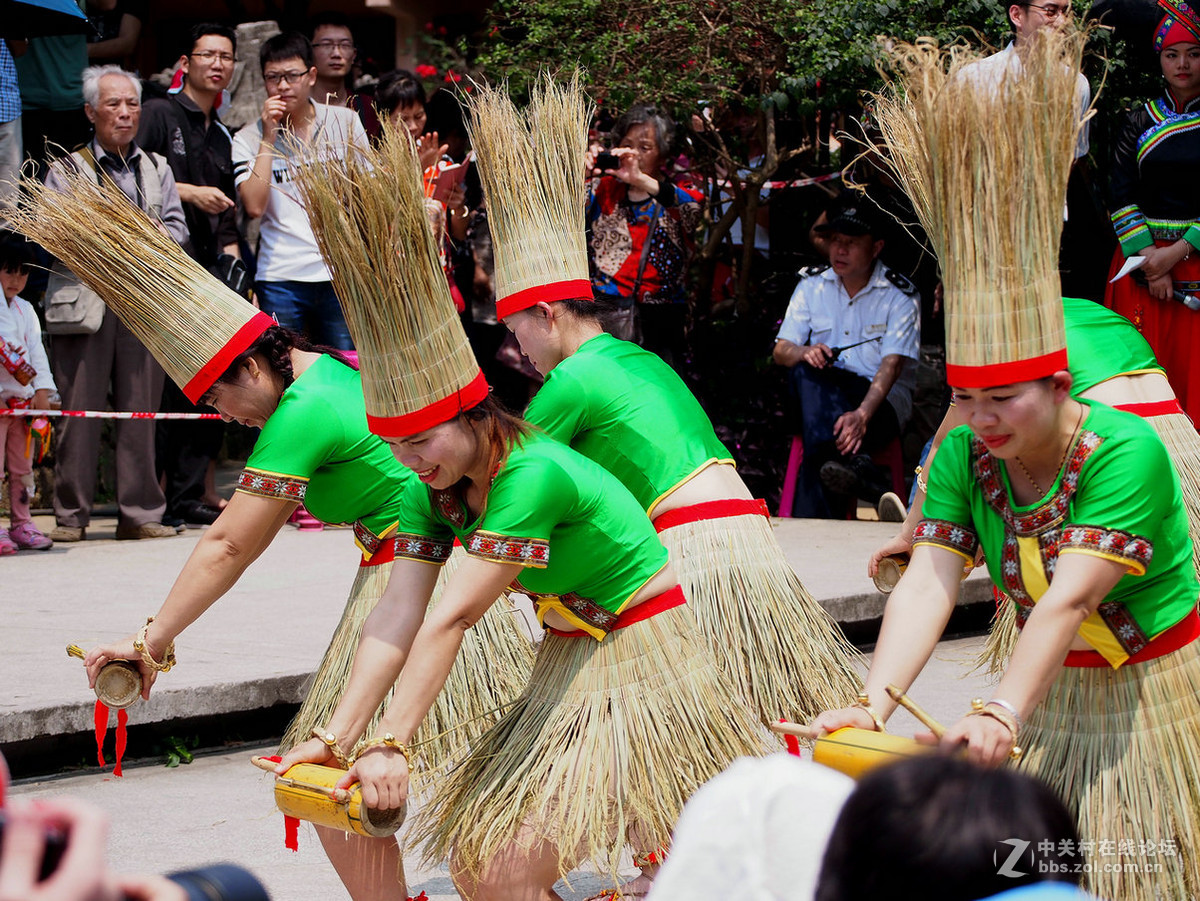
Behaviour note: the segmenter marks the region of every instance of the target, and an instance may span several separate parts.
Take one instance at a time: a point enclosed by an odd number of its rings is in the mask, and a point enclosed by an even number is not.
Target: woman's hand
[[[438,133],[434,131],[419,137],[416,142],[420,167],[423,172],[441,160],[448,150],[448,144],[440,144]]]
[[[885,557],[892,556],[909,555],[912,551],[912,532],[903,526],[900,532],[890,539],[873,553],[868,563],[867,573],[869,577],[873,578],[878,574],[880,561]]]
[[[863,729],[869,731],[876,731],[875,723],[869,713],[861,707],[848,707],[839,709],[821,712],[809,725],[812,730],[827,733],[831,733],[839,729],[848,727]]]
[[[1174,282],[1169,274],[1158,278],[1148,279],[1147,285],[1150,295],[1160,300],[1167,301],[1171,300],[1174,290]]]
[[[348,789],[356,783],[361,784],[363,804],[369,808],[389,810],[399,808],[406,803],[409,787],[409,776],[408,761],[397,749],[384,745],[377,745],[364,752],[355,762],[347,773],[338,782],[336,787]]]
[[[331,750],[323,741],[315,737],[295,746],[282,757],[281,761],[275,768],[274,772],[282,777],[292,766],[303,763],[309,763],[327,766],[339,766]]]
[[[158,675],[158,671],[146,665],[142,658],[142,654],[134,648],[135,635],[131,635],[113,644],[94,647],[85,654],[84,662],[88,677],[89,687],[94,689],[97,678],[101,669],[110,662],[117,660],[127,660],[136,663],[142,678],[142,688],[141,697],[145,700],[149,699],[151,688]],[[155,660],[163,660],[167,647],[158,647],[147,634],[145,646]]]
[[[100,810],[90,805],[75,801],[54,800],[27,804],[13,804],[6,809],[6,823],[3,844],[0,848],[0,901],[120,901],[121,895],[105,861],[109,818]],[[65,848],[59,864],[45,880],[39,881],[39,868],[45,852],[47,835],[50,829],[64,834]]]
[[[991,767],[998,766],[1007,760],[1016,743],[1014,734],[1000,721],[990,716],[968,715],[946,730],[939,744],[944,752],[954,752],[966,745],[966,757],[970,762],[983,766]]]
[[[1149,247],[1137,252],[1146,259],[1140,268],[1150,282],[1169,275],[1172,270],[1189,252],[1191,246],[1185,241],[1181,240],[1164,247]]]

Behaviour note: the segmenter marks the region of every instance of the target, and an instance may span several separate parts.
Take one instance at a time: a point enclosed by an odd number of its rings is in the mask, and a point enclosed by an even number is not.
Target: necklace
[[[1081,427],[1084,411],[1083,404],[1081,408],[1076,425],[1064,449],[1058,465],[1055,471],[1055,477],[1061,471],[1066,461],[1068,454]],[[1031,485],[1035,488],[1039,497],[1043,497],[1046,493],[1034,478],[1019,457],[1014,457],[1015,462]]]

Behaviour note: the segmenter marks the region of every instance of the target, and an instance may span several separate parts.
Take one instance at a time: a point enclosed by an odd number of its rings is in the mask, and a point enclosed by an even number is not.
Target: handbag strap
[[[651,198],[653,210],[645,239],[642,248],[632,293],[634,303],[638,303],[638,297],[645,270],[655,233],[658,220],[663,208],[661,203]]]

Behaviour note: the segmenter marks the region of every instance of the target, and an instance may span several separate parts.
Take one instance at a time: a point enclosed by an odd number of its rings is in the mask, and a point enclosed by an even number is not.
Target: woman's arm
[[[477,621],[521,572],[519,565],[497,563],[468,557],[449,581],[437,606],[429,612],[414,639],[394,694],[376,735],[380,736],[391,733],[400,743],[408,744],[442,688],[457,655],[465,631]],[[361,757],[338,783],[339,787],[348,787],[356,782],[362,782],[364,803],[369,807],[388,809],[398,807],[406,800],[408,791],[408,761],[394,748],[379,745]],[[336,735],[343,722],[340,706],[329,727]],[[344,725],[350,726],[354,719],[348,715]]]
[[[297,506],[295,502],[252,495],[238,491],[214,523],[203,535],[187,561],[147,631],[146,646],[156,660],[161,660],[165,650],[172,641],[236,583],[246,568],[259,557]],[[114,644],[96,647],[89,651],[85,661],[92,687],[102,665],[113,659],[127,659],[139,662],[143,677],[143,697],[147,698],[157,672],[141,663],[141,654],[133,648],[134,635]]]
[[[994,697],[1013,705],[1021,719],[1025,719],[1041,701],[1060,672],[1070,646],[1083,622],[1093,613],[1127,572],[1126,564],[1085,554],[1071,553],[1059,556],[1050,587],[1035,605],[1022,631],[1004,675],[995,690]],[[983,765],[996,765],[1004,761],[1015,743],[1015,738],[1001,722],[987,716],[966,716],[945,732],[941,745],[948,750],[965,743],[970,760]]]
[[[884,690],[889,683],[907,690],[928,661],[942,634],[953,610],[960,586],[963,557],[949,550],[922,544],[914,550],[909,567],[887,601],[881,630],[865,685],[872,706],[885,722],[896,706]],[[847,726],[874,729],[875,725],[866,711],[858,707],[823,712],[812,723],[812,727],[828,732]]]

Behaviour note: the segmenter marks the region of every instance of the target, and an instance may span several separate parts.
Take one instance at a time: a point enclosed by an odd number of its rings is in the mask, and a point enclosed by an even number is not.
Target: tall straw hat
[[[874,114],[887,149],[886,161],[910,198],[939,258],[946,304],[947,381],[955,387],[982,388],[1041,378],[1067,367],[1058,255],[1068,177],[1085,112],[1076,89],[1085,35],[1074,28],[1040,29],[1004,68],[976,66],[980,56],[959,46],[943,52],[931,40],[896,47],[892,56],[894,78],[877,100]]]
[[[190,400],[196,404],[235,359],[276,322],[229,289],[195,261],[110,182],[99,185],[90,174],[65,164],[57,173],[66,189],[61,193],[29,177],[21,179],[27,202],[21,209],[10,212],[14,227],[58,258],[79,280],[96,292],[146,348]]]
[[[592,298],[585,227],[586,185],[583,168],[588,145],[588,125],[591,107],[575,74],[562,84],[545,74],[537,81],[526,109],[519,112],[507,95],[506,87],[479,87],[465,98],[471,114],[468,127],[484,191],[493,239],[497,314],[500,319],[541,302]]]
[[[485,400],[489,390],[459,319],[441,266],[428,219],[419,163],[414,143],[405,130],[386,126],[380,143],[369,149],[356,148],[343,159],[322,160],[319,165],[298,166],[293,174],[324,260],[328,266],[358,353],[369,427],[377,436],[406,437],[444,422]]]

